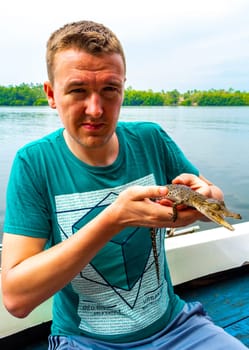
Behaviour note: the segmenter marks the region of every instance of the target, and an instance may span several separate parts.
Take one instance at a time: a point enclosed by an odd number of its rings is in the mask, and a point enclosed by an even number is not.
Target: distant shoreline
[[[190,90],[181,94],[177,89],[169,91],[154,92],[153,90],[136,90],[129,86],[125,91],[124,96],[123,106],[202,106],[249,106],[249,92],[230,89],[226,90],[222,89],[217,90],[213,89],[201,91],[202,90]],[[7,86],[0,86],[0,106],[47,106],[48,104],[46,96],[43,90],[43,84],[28,84],[24,83],[16,86],[11,85]]]

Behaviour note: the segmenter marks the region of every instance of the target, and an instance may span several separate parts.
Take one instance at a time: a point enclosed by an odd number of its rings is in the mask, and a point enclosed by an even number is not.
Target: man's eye
[[[108,86],[107,88],[106,86],[104,90],[107,91],[116,91],[117,89],[117,88],[112,86]]]
[[[85,91],[85,89],[81,88],[74,88],[76,89],[71,89],[70,92],[73,93],[84,93]]]
[[[103,90],[103,95],[107,97],[112,97],[116,96],[119,92],[119,89],[117,87],[109,86],[107,88],[106,86]]]

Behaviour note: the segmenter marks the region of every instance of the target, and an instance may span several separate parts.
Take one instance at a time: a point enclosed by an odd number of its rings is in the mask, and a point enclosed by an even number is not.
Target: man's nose
[[[95,118],[99,118],[102,114],[103,113],[102,102],[101,98],[98,93],[93,93],[89,95],[87,100],[86,102],[86,106],[85,113],[90,116]]]

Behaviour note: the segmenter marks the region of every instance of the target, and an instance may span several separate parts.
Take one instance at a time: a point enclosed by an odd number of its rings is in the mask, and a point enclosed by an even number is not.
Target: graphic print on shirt
[[[72,284],[73,289],[79,296],[78,314],[81,320],[79,328],[86,332],[105,335],[123,334],[140,330],[162,317],[168,305],[167,283],[162,283],[158,286],[149,228],[129,227],[122,231],[103,247],[87,266],[73,279]],[[57,218],[62,240],[66,239],[76,232],[116,199],[119,193],[131,185],[155,185],[153,174],[119,187],[90,192],[56,196],[56,204]],[[162,241],[165,233],[163,229],[158,231],[157,238],[157,244],[160,262],[160,280],[164,280],[164,245]]]

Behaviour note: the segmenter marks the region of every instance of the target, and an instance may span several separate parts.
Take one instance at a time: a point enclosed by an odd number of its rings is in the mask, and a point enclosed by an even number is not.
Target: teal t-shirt
[[[186,158],[179,148],[161,127],[154,123],[142,122],[119,122],[116,130],[119,141],[119,155],[112,165],[101,167],[96,167],[85,164],[73,155],[66,145],[61,129],[39,140],[27,145],[18,152],[14,161],[7,190],[7,205],[4,232],[48,239],[48,245],[53,245],[65,240],[76,232],[117,198],[118,194],[130,185],[164,185],[171,182],[173,178],[182,173],[192,173],[198,175],[198,171]],[[160,282],[158,284],[149,229],[140,227],[128,227],[115,236],[69,284],[54,296],[52,334],[57,335],[82,335],[113,342],[126,342],[139,340],[158,332],[174,319],[185,303],[174,294],[164,250],[164,228],[157,231],[157,249],[159,253],[160,271]]]

